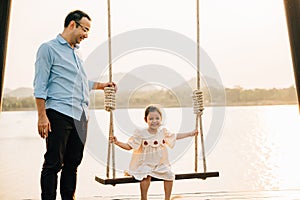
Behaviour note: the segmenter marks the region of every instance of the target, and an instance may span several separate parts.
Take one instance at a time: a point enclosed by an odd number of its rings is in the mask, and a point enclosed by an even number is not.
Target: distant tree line
[[[250,89],[246,90],[242,88],[226,89],[226,95],[227,105],[256,105],[285,104],[296,104],[297,102],[296,92],[295,87],[292,86],[288,88],[278,89],[275,88],[271,89]]]
[[[4,97],[3,100],[2,107],[3,111],[8,111],[25,110],[33,110],[36,108],[35,105],[35,101],[34,97],[30,96],[28,97],[19,98],[17,97]]]
[[[271,89],[244,89],[240,87],[234,88],[225,88],[226,102],[223,104],[218,106],[227,106],[262,105],[274,105],[293,104],[297,104],[296,92],[295,87],[292,86],[288,88],[278,89],[275,88]],[[117,108],[143,108],[147,105],[153,103],[159,104],[165,107],[192,107],[192,91],[179,89],[175,91],[160,89],[161,90],[143,91],[139,91],[134,93],[126,92],[118,92],[116,96],[117,104]],[[26,110],[34,110],[36,109],[34,96],[21,98],[13,97],[4,97],[2,107],[3,111]],[[104,106],[104,96],[102,91],[97,91],[92,93],[91,94],[91,103],[90,107],[96,109],[102,109]],[[214,99],[218,98],[218,95],[225,92],[214,88],[209,89],[205,88],[203,89],[205,106],[217,105],[212,103],[210,96],[213,92]]]

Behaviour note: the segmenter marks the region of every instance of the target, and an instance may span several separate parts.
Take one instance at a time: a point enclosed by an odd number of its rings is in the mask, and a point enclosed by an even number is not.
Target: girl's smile
[[[156,133],[158,128],[161,126],[161,119],[162,121],[160,113],[156,112],[158,111],[152,111],[154,112],[149,112],[148,117],[147,115],[146,121],[148,125],[148,131],[151,133]]]

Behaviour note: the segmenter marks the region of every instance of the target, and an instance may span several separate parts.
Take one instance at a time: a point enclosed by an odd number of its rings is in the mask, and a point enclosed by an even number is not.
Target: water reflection
[[[213,151],[207,157],[207,170],[212,171],[219,171],[221,177],[204,180],[183,180],[174,182],[173,192],[175,199],[219,199],[249,199],[258,200],[262,199],[283,200],[289,200],[300,199],[300,177],[298,173],[300,166],[298,160],[300,149],[299,145],[300,137],[299,132],[300,128],[298,106],[263,106],[261,107],[231,107],[227,108],[226,118],[223,132]],[[0,199],[39,199],[39,177],[44,149],[44,143],[36,132],[36,112],[5,112],[0,115],[0,176],[1,180],[0,189]],[[129,184],[113,187],[99,185],[94,180],[95,175],[105,175],[105,167],[94,158],[87,148],[79,173],[78,192],[78,199],[116,199],[120,196],[124,199],[139,199],[139,186],[135,184]],[[173,163],[173,170],[180,173],[193,172],[194,164],[194,147],[192,143],[185,154]],[[163,199],[163,188],[161,183],[153,183],[149,189],[150,199]],[[168,127],[173,130],[178,130],[178,115],[166,109]],[[96,111],[97,120],[101,121],[101,127],[104,133],[108,133],[108,120],[104,117],[108,114],[104,111]],[[106,158],[106,147],[101,142],[106,144],[107,140],[96,142],[99,154]],[[199,172],[203,171],[201,158],[198,160]],[[205,115],[210,111],[207,109],[203,117],[204,121],[211,119]],[[23,165],[15,165],[16,160]],[[143,114],[143,110],[136,114]],[[118,165],[119,159],[115,159]],[[124,140],[128,138],[124,135]],[[174,150],[170,150],[171,155]]]
[[[300,185],[299,178],[296,174],[300,166],[300,164],[297,160],[298,154],[300,151],[299,145],[297,144],[300,138],[299,134],[294,134],[300,129],[299,116],[296,110],[289,109],[289,106],[275,108],[271,106],[268,108],[257,107],[252,114],[248,112],[244,115],[240,113],[241,118],[248,123],[241,126],[241,133],[235,133],[242,135],[239,139],[244,162],[246,162],[244,180],[248,180],[251,184],[250,188],[257,190],[273,190],[290,188],[294,188]],[[249,130],[243,130],[245,126]]]

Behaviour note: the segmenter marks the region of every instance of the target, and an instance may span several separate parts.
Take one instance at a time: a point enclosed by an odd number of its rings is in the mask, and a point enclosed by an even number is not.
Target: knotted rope
[[[198,114],[202,115],[203,113],[204,108],[203,103],[203,92],[197,89],[195,90],[194,91],[192,96],[193,102],[193,106],[194,114]]]
[[[114,87],[105,87],[104,90],[105,99],[104,100],[104,104],[105,110],[109,112],[115,110],[116,108],[116,106],[115,91]]]

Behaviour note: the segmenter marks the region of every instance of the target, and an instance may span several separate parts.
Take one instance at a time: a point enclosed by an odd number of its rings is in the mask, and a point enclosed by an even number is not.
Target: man
[[[56,199],[57,179],[57,174],[61,169],[60,188],[61,198],[64,200],[74,199],[76,186],[77,168],[81,162],[83,154],[84,144],[86,139],[89,96],[89,89],[104,89],[104,87],[116,87],[115,83],[103,83],[88,81],[83,65],[82,61],[78,55],[78,44],[88,36],[91,24],[91,18],[79,9],[68,14],[65,19],[63,32],[54,39],[41,45],[38,51],[35,66],[34,92],[38,113],[38,131],[41,137],[46,139],[46,145],[47,149],[44,157],[44,161],[41,176],[41,196],[43,200]]]

